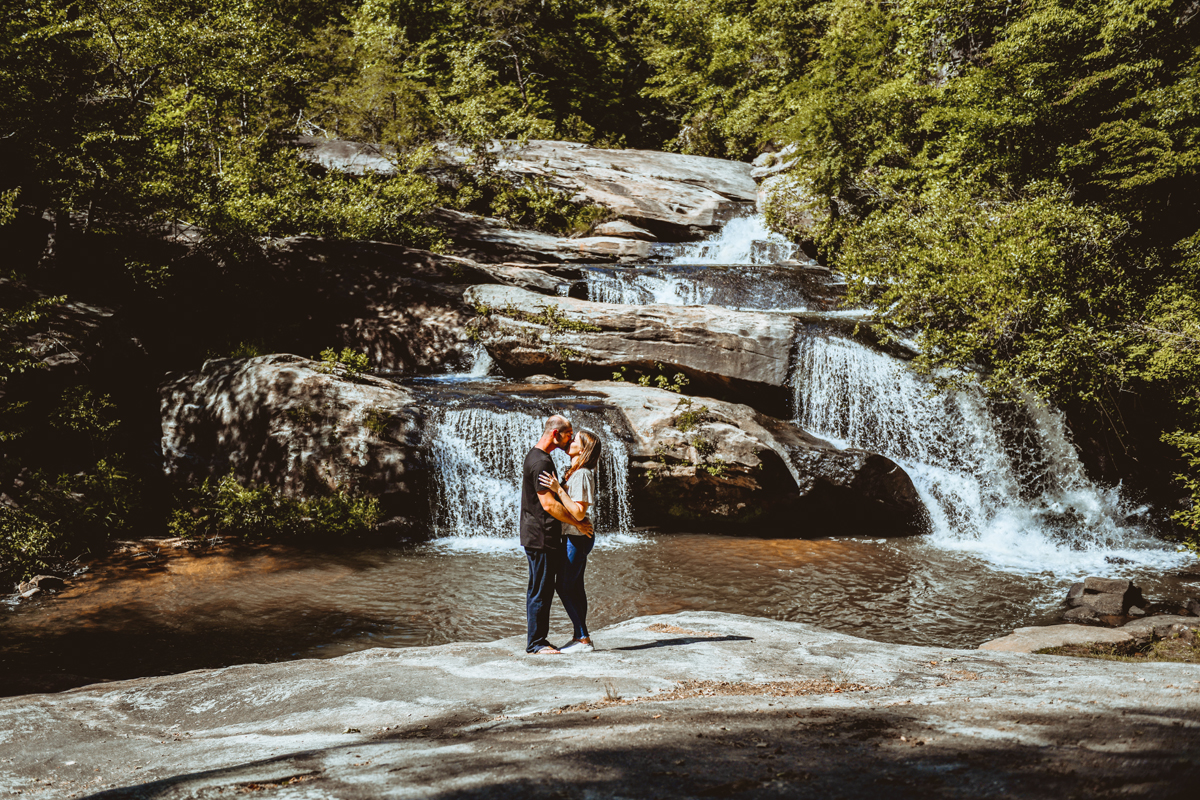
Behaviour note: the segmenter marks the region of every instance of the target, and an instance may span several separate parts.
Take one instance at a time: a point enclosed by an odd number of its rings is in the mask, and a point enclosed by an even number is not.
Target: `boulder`
[[[1012,634],[979,645],[980,650],[1020,653],[1032,653],[1041,649],[1069,645],[1081,645],[1100,644],[1117,645],[1131,642],[1135,639],[1128,630],[1066,624],[1038,627],[1028,627],[1016,629]]]
[[[1194,599],[1189,599],[1187,602],[1185,607],[1189,615],[1196,616],[1200,616],[1200,600]]]
[[[621,411],[634,438],[629,446],[635,506],[639,523],[694,530],[726,527],[769,526],[793,535],[892,534],[916,532],[920,524],[922,506],[908,474],[885,457],[859,450],[840,450],[786,422],[772,419],[749,407],[704,397],[686,397],[674,392],[625,382],[579,381],[572,390],[599,397]]]
[[[1166,629],[1182,630],[1182,628],[1200,626],[1198,622],[1193,618],[1177,615],[1157,615],[1133,620],[1120,627],[1121,631],[1126,632],[1138,642],[1149,642],[1155,639],[1170,638],[1169,636],[1160,635],[1160,628],[1162,633],[1172,633]]]
[[[1144,606],[1144,600],[1141,590],[1128,580],[1087,577],[1083,583],[1074,584],[1068,592],[1067,603],[1072,609],[1077,611],[1082,608],[1090,609],[1096,616],[1118,616],[1131,612],[1132,608]],[[1080,619],[1087,617],[1080,613],[1073,616],[1063,618]]]
[[[66,588],[66,581],[59,577],[47,575],[39,575],[20,583],[18,589],[18,593],[24,595],[28,592],[36,590],[45,591],[60,591]]]
[[[546,297],[506,286],[474,286],[463,295],[469,304],[488,311],[477,322],[478,336],[493,358],[510,373],[518,375],[565,370],[574,377],[606,378],[622,367],[651,374],[662,367],[668,377],[680,372],[690,380],[689,389],[698,393],[748,401],[762,411],[784,417],[791,391],[788,385],[789,361],[798,323],[788,315],[731,311],[715,306],[620,305],[596,303],[564,297]]]
[[[232,472],[240,481],[270,486],[292,497],[314,496],[342,488],[377,496],[389,517],[424,515],[425,478],[420,451],[422,413],[407,390],[376,377],[323,371],[323,365],[298,356],[281,354],[247,359],[211,360],[196,372],[169,375],[160,388],[164,471],[169,479],[191,486]]]

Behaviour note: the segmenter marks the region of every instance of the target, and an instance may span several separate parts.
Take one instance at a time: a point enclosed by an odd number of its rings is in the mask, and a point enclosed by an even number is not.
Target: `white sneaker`
[[[559,649],[561,653],[584,653],[594,651],[594,646],[590,637],[580,640],[573,639],[564,646]]]

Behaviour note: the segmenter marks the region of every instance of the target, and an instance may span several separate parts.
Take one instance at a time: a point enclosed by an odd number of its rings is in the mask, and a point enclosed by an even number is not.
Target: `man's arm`
[[[546,489],[538,492],[538,499],[543,509],[558,521],[574,526],[584,535],[592,535],[592,524],[578,520],[572,516],[553,493]]]

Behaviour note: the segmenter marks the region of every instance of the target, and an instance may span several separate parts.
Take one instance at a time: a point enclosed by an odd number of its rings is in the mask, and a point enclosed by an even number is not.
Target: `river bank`
[[[272,797],[420,797],[683,796],[946,797],[1189,796],[1200,773],[1200,666],[1173,664],[1133,665],[1054,657],[881,644],[805,625],[728,614],[690,612],[633,619],[595,631],[600,650],[579,658],[524,656],[521,638],[410,649],[371,650],[330,660],[241,666],[94,686],[59,694],[0,700],[0,791],[47,797],[209,797],[225,792],[271,790]]]
[[[516,542],[504,537],[449,537],[397,547],[283,545],[232,540],[195,550],[168,547],[170,540],[130,542],[130,552],[90,562],[88,571],[59,592],[39,595],[0,613],[0,695],[59,691],[82,685],[243,664],[343,656],[377,647],[410,648],[468,641],[487,642],[523,632],[526,564]],[[614,625],[639,616],[694,611],[718,611],[806,623],[880,642],[971,649],[1025,627],[1058,624],[1073,576],[1005,571],[969,554],[948,552],[927,539],[781,538],[643,532],[635,534],[601,534],[589,571],[590,616],[596,626]],[[1196,594],[1196,575],[1128,570],[1152,601],[1184,600]],[[564,625],[567,619],[556,609],[554,623]]]

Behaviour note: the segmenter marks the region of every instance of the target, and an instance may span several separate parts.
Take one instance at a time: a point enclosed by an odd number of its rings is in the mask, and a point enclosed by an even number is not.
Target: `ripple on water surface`
[[[487,641],[524,634],[525,557],[513,538],[445,539],[407,547],[330,553],[278,547],[173,555],[150,563],[127,558],[101,564],[63,593],[0,614],[0,689],[8,693],[240,663],[336,656],[368,648],[430,645],[454,641]],[[923,540],[767,539],[701,535],[601,536],[587,570],[591,626],[597,629],[639,615],[709,610],[803,622],[881,641],[971,648],[1023,625],[1053,622],[1066,587],[1080,576],[1004,572],[971,555],[948,552]],[[1182,598],[1188,591],[1178,580],[1131,572],[1152,598],[1162,601]],[[569,621],[556,603],[551,628],[557,638],[569,638]]]

